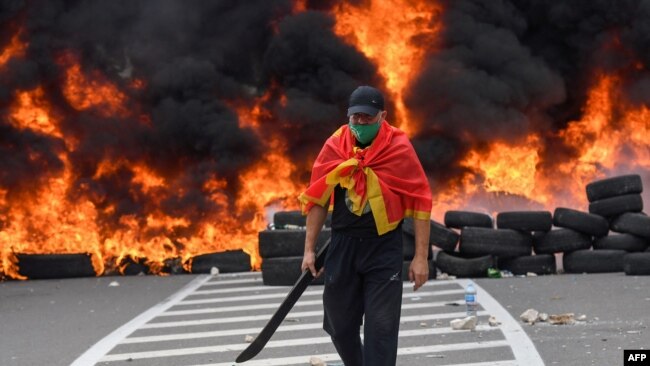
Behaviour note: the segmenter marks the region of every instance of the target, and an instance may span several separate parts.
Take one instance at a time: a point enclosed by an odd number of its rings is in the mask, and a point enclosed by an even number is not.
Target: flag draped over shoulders
[[[378,134],[370,146],[363,149],[355,146],[355,139],[347,125],[343,125],[326,141],[313,166],[310,185],[299,197],[304,215],[316,204],[324,207],[331,198],[333,190],[338,184],[347,189],[349,198],[352,202],[351,212],[361,215],[366,204],[369,204],[376,223],[379,236],[394,229],[404,217],[412,217],[429,220],[432,206],[432,200],[428,180],[410,142],[404,132],[382,121]]]

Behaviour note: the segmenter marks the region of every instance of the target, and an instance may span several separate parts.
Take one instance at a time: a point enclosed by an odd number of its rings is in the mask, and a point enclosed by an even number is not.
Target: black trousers
[[[325,261],[325,282],[323,298],[324,308],[324,329],[330,336],[345,366],[395,366],[396,361],[402,294],[402,268],[403,260],[401,227],[376,238],[360,238],[350,237],[333,231],[331,242]],[[360,330],[363,319],[365,341],[361,342]]]

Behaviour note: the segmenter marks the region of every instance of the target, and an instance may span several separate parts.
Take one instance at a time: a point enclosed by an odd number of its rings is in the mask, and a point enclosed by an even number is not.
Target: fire
[[[51,116],[50,108],[49,104],[45,98],[43,88],[39,87],[31,91],[24,91],[18,93],[16,102],[11,109],[10,121],[15,128],[22,129],[28,129],[48,135],[54,136],[60,138],[64,137],[57,124],[57,120]]]
[[[483,186],[486,192],[506,192],[510,194],[517,194],[525,196],[532,196],[535,189],[536,175],[536,168],[539,161],[538,151],[539,145],[539,141],[536,136],[530,135],[524,145],[516,146],[511,146],[501,142],[492,143],[487,152],[483,155],[476,151],[471,151],[461,165],[467,168],[478,169],[484,178]]]
[[[582,119],[568,123],[566,128],[556,134],[565,145],[575,150],[575,156],[557,156],[555,151],[546,151],[547,147],[539,136],[531,135],[521,144],[498,142],[490,144],[485,150],[471,150],[461,164],[468,171],[455,183],[449,184],[449,189],[437,194],[434,216],[440,218],[447,209],[457,209],[473,203],[475,209],[489,211],[490,201],[488,193],[520,196],[542,208],[553,211],[555,207],[570,207],[586,210],[585,186],[590,182],[620,172],[646,171],[650,166],[650,152],[647,142],[650,137],[650,108],[634,106],[623,100],[620,94],[620,79],[614,75],[600,75],[590,91]],[[548,159],[547,164],[541,164],[543,158]]]
[[[128,111],[125,105],[127,98],[118,88],[107,80],[102,74],[97,71],[93,72],[92,78],[88,78],[81,70],[81,65],[71,53],[67,53],[61,58],[60,63],[67,67],[66,76],[63,87],[63,93],[72,107],[77,110],[85,110],[91,108],[99,111],[102,116],[107,117],[111,116],[124,117],[128,115]],[[141,82],[135,81],[133,85],[137,88]]]
[[[366,7],[352,5],[347,2],[342,2],[335,11],[336,22],[335,32],[362,52],[377,65],[379,73],[386,79],[386,86],[395,104],[395,119],[400,128],[410,136],[417,132],[417,126],[410,117],[403,100],[405,90],[421,66],[423,58],[441,30],[441,24],[437,19],[442,10],[439,5],[426,2],[416,2],[405,0],[391,0],[387,1],[371,0]]]
[[[22,42],[20,39],[21,32],[17,32],[12,38],[8,46],[5,47],[0,54],[0,68],[2,68],[11,58],[16,57],[20,57],[24,56],[25,51],[28,45],[28,44]]]

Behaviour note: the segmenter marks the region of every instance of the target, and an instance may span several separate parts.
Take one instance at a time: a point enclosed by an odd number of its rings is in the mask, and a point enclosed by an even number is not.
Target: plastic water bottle
[[[469,283],[465,289],[466,316],[476,316],[477,314],[476,310],[477,306],[477,302],[476,295],[477,293],[473,283]]]

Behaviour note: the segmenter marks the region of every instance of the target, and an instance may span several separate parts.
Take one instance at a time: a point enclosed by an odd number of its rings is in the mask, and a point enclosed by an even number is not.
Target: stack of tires
[[[589,202],[589,212],[603,217],[609,225],[609,235],[596,239],[593,244],[593,252],[585,251],[578,253],[582,261],[589,260],[600,268],[610,267],[618,272],[623,271],[628,275],[650,275],[650,218],[643,211],[643,203],[641,195],[643,191],[642,181],[639,175],[634,174],[619,176],[596,181],[589,183],[586,188],[587,197]],[[574,259],[569,258],[569,266]],[[591,272],[587,270],[581,272]]]
[[[292,286],[302,273],[301,268],[304,252],[306,217],[302,215],[300,211],[281,211],[274,214],[272,229],[268,229],[258,233],[259,252],[262,259],[262,277],[264,285],[275,286]],[[317,251],[331,237],[330,220],[329,216],[317,240]],[[316,284],[322,284],[324,275],[312,282]]]
[[[552,218],[549,211],[513,211],[497,213],[495,229],[491,215],[482,213],[466,211],[448,211],[445,215],[445,223],[448,227],[460,229],[460,241],[457,253],[443,252],[439,254],[438,258],[446,258],[453,255],[455,273],[451,267],[448,273],[458,276],[471,277],[487,277],[489,268],[496,268],[509,271],[516,275],[521,275],[529,273],[544,274],[551,274],[556,272],[555,260],[552,255],[544,254],[532,255],[533,236],[548,232],[552,225]],[[438,264],[441,269],[444,265]]]
[[[280,211],[275,214],[271,228],[258,233],[259,251],[262,258],[262,277],[264,285],[277,286],[292,286],[301,274],[301,267],[304,251],[306,217],[302,215],[300,211]],[[415,253],[415,232],[412,218],[406,218],[403,224],[403,256],[404,262],[402,276],[403,281],[408,281],[408,270]],[[453,242],[454,247],[459,235],[441,225],[431,221],[431,232],[430,243],[434,243],[435,238],[443,238],[438,242],[445,243]],[[317,250],[331,237],[331,216],[328,216],[325,226],[321,232],[317,241]],[[430,244],[428,257],[429,269],[429,278],[433,279],[436,275],[436,269]],[[320,276],[313,284],[322,284],[324,276]]]
[[[483,213],[468,211],[446,211],[444,218],[445,227],[439,228],[454,232],[456,240],[453,244],[451,239],[443,245],[435,243],[441,249],[436,256],[436,265],[442,272],[459,277],[486,277],[489,268],[495,267],[496,259],[491,251],[486,248],[485,244],[492,245],[481,240],[475,240],[480,236],[489,231],[493,230],[493,220],[491,216]],[[454,231],[451,229],[460,229],[460,235]],[[456,244],[460,239],[460,245]]]
[[[429,279],[435,279],[437,274],[436,263],[434,260],[432,246],[445,247],[455,247],[458,240],[458,234],[453,231],[430,219],[430,233],[428,249]],[[403,281],[409,281],[408,274],[410,265],[415,253],[415,233],[414,220],[411,218],[405,218],[402,225],[403,239],[403,251],[404,259],[402,275]]]

